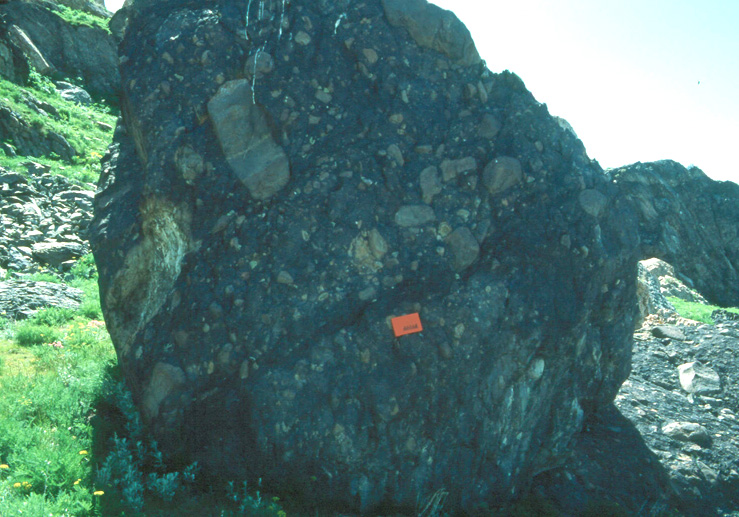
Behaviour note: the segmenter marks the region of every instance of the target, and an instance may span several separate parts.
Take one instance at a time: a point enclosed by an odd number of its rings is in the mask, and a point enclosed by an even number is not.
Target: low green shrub
[[[94,260],[94,256],[90,253],[78,259],[74,266],[70,269],[69,276],[73,279],[95,279],[97,274],[96,265]]]
[[[50,307],[40,311],[33,316],[30,320],[33,323],[49,327],[61,326],[72,320],[76,316],[76,311],[70,308],[56,307]]]
[[[104,18],[82,11],[74,9],[64,5],[57,4],[58,12],[59,16],[71,24],[81,26],[86,26],[101,29],[109,33],[108,20]]]
[[[99,300],[91,299],[93,300],[87,299],[82,301],[82,303],[78,309],[78,314],[83,317],[87,319],[94,320],[102,320],[103,318],[102,312],[100,306]]]
[[[24,321],[16,325],[14,332],[14,341],[21,346],[30,346],[52,343],[59,340],[60,334],[58,330],[47,325],[36,323],[32,321]]]
[[[51,272],[45,271],[47,272],[39,272],[28,276],[27,280],[35,282],[44,282],[55,283],[59,284],[63,282],[62,278],[57,274]]]

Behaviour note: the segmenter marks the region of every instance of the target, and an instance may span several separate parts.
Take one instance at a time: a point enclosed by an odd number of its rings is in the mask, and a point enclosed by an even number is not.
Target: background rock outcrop
[[[15,1],[0,5],[0,74],[14,82],[27,77],[29,65],[34,67],[39,73],[60,79],[66,78],[77,79],[84,83],[91,93],[113,99],[119,90],[120,78],[117,67],[117,52],[112,34],[102,28],[68,22],[57,12],[58,6],[53,2],[39,0],[34,2]],[[75,5],[84,4],[99,16],[109,16],[108,12],[95,12],[100,5],[97,1],[87,2],[67,2]]]
[[[709,302],[723,306],[739,306],[739,195],[739,184],[712,180],[696,167],[686,168],[672,160],[653,163],[639,163],[609,171],[624,197],[635,206],[639,221],[638,231],[644,258],[657,257],[672,265],[679,280],[701,293]]]
[[[452,14],[424,2],[211,2],[206,6],[184,0],[136,2],[127,8],[127,30],[120,46],[124,112],[100,184],[92,235],[106,320],[124,372],[148,426],[171,461],[199,461],[206,474],[260,477],[265,486],[298,494],[311,504],[362,511],[383,508],[412,510],[419,501],[448,490],[448,509],[474,509],[504,503],[526,488],[533,475],[557,465],[565,458],[587,414],[612,400],[629,371],[638,239],[625,222],[637,221],[631,206],[619,200],[615,186],[587,156],[580,141],[547,113],[513,73],[491,74],[480,61],[467,31]],[[395,339],[389,324],[390,317],[419,312],[424,331]]]

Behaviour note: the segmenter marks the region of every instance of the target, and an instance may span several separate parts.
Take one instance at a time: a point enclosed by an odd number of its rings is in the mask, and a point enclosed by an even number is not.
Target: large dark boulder
[[[378,508],[408,510],[435,494],[449,493],[446,509],[470,510],[503,504],[528,488],[535,475],[561,465],[573,449],[584,421],[608,424],[611,405],[630,368],[632,331],[635,323],[637,259],[662,256],[672,243],[646,223],[628,174],[606,175],[588,156],[574,133],[547,112],[512,73],[492,74],[480,60],[467,31],[453,15],[421,0],[249,2],[238,1],[138,0],[117,17],[123,115],[99,185],[90,237],[99,269],[102,307],[122,368],[144,420],[172,465],[198,460],[206,475],[262,479],[265,486],[301,497],[315,506],[367,512]],[[390,319],[418,312],[424,331],[395,338]]]
[[[120,48],[124,116],[100,184],[92,238],[106,320],[124,372],[148,426],[171,461],[199,461],[206,473],[261,478],[266,486],[299,494],[313,503],[365,511],[382,506],[408,509],[440,490],[449,491],[448,508],[472,509],[505,502],[525,488],[533,475],[559,464],[568,452],[586,414],[611,401],[629,372],[630,334],[633,329],[637,238],[624,228],[632,208],[613,204],[615,188],[572,133],[563,130],[513,73],[491,74],[480,61],[467,31],[452,14],[424,2],[305,2],[255,4],[234,1],[200,2],[172,1],[138,2],[127,12],[128,26]],[[390,317],[419,312],[424,331],[395,339],[389,324]],[[422,11],[421,24],[410,15]]]
[[[639,232],[644,257],[659,257],[673,266],[678,278],[697,291],[712,303],[724,306],[739,306],[739,185],[727,181],[721,182],[710,179],[697,167],[686,168],[672,160],[652,163],[638,163],[609,171],[625,198],[635,206],[639,219]]]

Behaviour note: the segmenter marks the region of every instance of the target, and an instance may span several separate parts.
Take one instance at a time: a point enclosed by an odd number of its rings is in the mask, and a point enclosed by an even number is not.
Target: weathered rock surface
[[[448,508],[470,510],[503,503],[526,488],[533,475],[561,463],[587,414],[612,400],[629,371],[638,239],[623,222],[636,219],[630,206],[617,200],[615,186],[587,156],[581,143],[555,121],[513,74],[492,75],[480,62],[468,33],[453,15],[423,2],[264,2],[264,7],[228,0],[200,4],[173,0],[135,3],[127,9],[127,28],[120,47],[124,116],[101,180],[92,235],[106,320],[124,371],[149,427],[171,460],[199,461],[206,473],[258,477],[275,490],[292,490],[313,504],[366,512],[382,507],[409,510],[441,488],[449,492]],[[424,331],[394,339],[388,318],[419,312]]]
[[[639,219],[639,233],[645,255],[660,258],[674,267],[677,278],[698,291],[710,302],[722,306],[739,306],[739,184],[713,181],[695,167],[688,169],[670,160],[647,164],[640,163],[608,171],[625,197],[636,205]]]
[[[92,207],[94,192],[72,182],[61,176],[48,174],[44,167],[28,161],[29,177],[0,168],[0,268],[17,273],[32,273],[49,266],[64,269],[64,263],[89,253],[89,247],[86,241],[87,229],[92,217]]]
[[[587,155],[571,127],[549,115],[513,74],[492,74],[483,67],[465,28],[452,15],[423,1],[249,2],[218,0],[204,6],[187,0],[137,1],[114,18],[123,80],[123,116],[100,181],[91,236],[98,264],[105,320],[143,419],[172,463],[198,461],[206,475],[259,478],[274,491],[288,491],[312,505],[366,513],[383,510],[410,511],[440,489],[450,493],[445,509],[468,512],[504,504],[531,487],[549,495],[577,494],[561,507],[580,513],[592,498],[607,498],[636,513],[682,505],[687,508],[732,507],[731,497],[700,503],[662,466],[651,437],[643,439],[612,403],[630,368],[631,336],[636,322],[637,260],[657,255],[671,262],[682,280],[705,286],[725,274],[730,284],[712,294],[729,300],[737,256],[734,189],[666,163],[619,169],[607,176]],[[729,390],[721,369],[699,357],[695,346],[689,356],[654,375],[679,391],[666,399],[715,396]],[[667,411],[671,419],[652,424],[655,435],[676,447],[718,447],[712,426],[689,411]],[[676,384],[679,365],[693,362],[713,369],[722,380],[709,394],[688,393]],[[701,196],[700,188],[711,193],[704,205],[717,214],[707,226],[676,215]],[[389,319],[418,311],[424,332],[394,338]],[[644,314],[668,314],[657,278],[649,274]],[[695,345],[693,334],[681,328],[650,337],[665,347]]]
[[[117,93],[121,82],[117,67],[117,55],[113,36],[103,29],[68,23],[57,14],[55,3],[40,1],[33,2],[14,1],[0,5],[0,34],[7,33],[6,37],[0,36],[0,56],[3,54],[3,40],[10,40],[15,47],[19,47],[26,62],[31,64],[41,73],[46,75],[75,78],[80,77],[93,93],[113,98]],[[14,55],[14,76],[23,75],[24,68],[16,51]],[[90,11],[101,5],[97,0],[89,2],[69,0],[80,4],[89,4]]]
[[[41,281],[7,280],[9,281],[0,281],[0,316],[13,320],[24,319],[47,307],[57,307],[77,309],[81,303],[82,291],[62,283],[56,283]]]
[[[15,150],[21,155],[44,156],[57,155],[68,162],[78,153],[61,134],[39,128],[25,120],[22,116],[0,101],[0,140],[10,142],[15,146]]]
[[[103,0],[54,0],[56,3],[61,4],[76,10],[82,11],[101,17],[110,17],[111,13],[106,8]]]
[[[653,258],[639,262],[643,267],[657,279],[660,292],[664,297],[675,297],[687,301],[697,303],[708,304],[707,300],[697,291],[688,287],[685,283],[678,279],[673,266],[657,258]]]
[[[674,308],[664,295],[661,286],[661,282],[657,277],[647,266],[650,262],[657,259],[651,259],[646,261],[640,261],[638,265],[637,284],[637,304],[639,316],[637,322],[637,327],[641,327],[647,317],[651,315],[670,316],[677,316]]]
[[[0,30],[0,77],[17,83],[21,83],[27,80],[29,72],[29,64],[24,54],[23,50],[16,41],[16,38],[10,34],[10,29],[0,21],[0,27],[6,30]]]
[[[691,515],[722,515],[739,510],[739,378],[736,367],[739,358],[739,322],[724,323],[713,325],[680,326],[679,330],[686,336],[685,340],[665,340],[652,337],[650,332],[638,333],[635,341],[632,374],[617,397],[616,405],[636,426],[671,478],[685,513]],[[689,377],[690,382],[686,391],[683,377]],[[696,379],[700,379],[702,389],[696,385]],[[690,364],[691,368],[681,367]]]

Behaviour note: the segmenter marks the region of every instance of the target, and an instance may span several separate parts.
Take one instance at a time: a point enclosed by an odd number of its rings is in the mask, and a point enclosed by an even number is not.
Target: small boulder
[[[702,447],[707,448],[711,446],[712,440],[706,428],[699,424],[690,422],[672,422],[662,427],[662,432],[666,435],[674,439],[681,441],[694,443]]]
[[[84,244],[76,242],[58,241],[47,241],[33,244],[32,248],[33,256],[38,260],[47,263],[53,267],[57,267],[66,261],[78,258],[86,254],[88,250]]]
[[[655,337],[660,338],[664,338],[676,340],[680,341],[684,341],[686,338],[685,334],[678,328],[673,326],[661,325],[653,328],[651,332]]]
[[[83,105],[90,105],[93,103],[93,99],[87,91],[80,87],[67,82],[60,81],[56,83],[60,96],[64,99],[73,103]]]
[[[0,314],[11,319],[23,319],[31,316],[42,309],[50,307],[58,307],[76,309],[81,305],[82,291],[64,284],[41,281],[32,281],[10,280],[9,281],[0,282]]]
[[[678,366],[680,384],[685,391],[689,393],[699,395],[714,394],[721,391],[721,384],[719,374],[709,367],[704,366],[697,362],[692,362]]]

